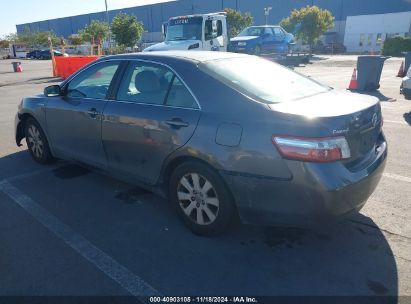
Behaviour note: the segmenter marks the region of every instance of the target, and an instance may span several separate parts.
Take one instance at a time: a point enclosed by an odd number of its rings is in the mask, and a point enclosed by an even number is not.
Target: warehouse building
[[[370,15],[348,16],[346,22],[344,40],[344,44],[346,47],[348,52],[379,52],[383,45],[384,40],[387,38],[396,36],[409,37],[411,29],[411,11],[407,12],[380,14]]]
[[[388,20],[393,13],[411,12],[411,0],[254,0],[176,0],[162,3],[127,8],[109,11],[110,20],[121,12],[136,16],[144,24],[146,32],[143,37],[147,41],[155,41],[161,39],[161,25],[173,16],[214,12],[220,11],[227,7],[250,13],[254,18],[254,24],[265,24],[264,7],[273,7],[267,20],[272,24],[276,24],[283,18],[288,16],[292,10],[308,5],[315,5],[330,10],[335,17],[335,25],[328,36],[333,41],[326,41],[346,43],[347,50],[358,51],[369,51],[373,49],[378,50],[377,45],[386,37],[400,32],[388,24],[400,22],[398,18],[405,18],[405,20],[401,19],[401,24],[408,24],[408,29],[411,21],[409,13],[401,14],[389,21],[378,24],[377,20]],[[16,25],[17,32],[21,33],[26,30],[53,31],[59,36],[68,37],[83,28],[93,20],[106,21],[106,12],[97,12],[95,13],[48,20]],[[359,46],[359,38],[364,40],[361,47],[354,47],[355,43]],[[387,16],[389,17],[363,17],[369,15]],[[387,28],[380,27],[385,24]],[[367,42],[371,39],[371,45]],[[404,32],[401,25],[402,35]]]

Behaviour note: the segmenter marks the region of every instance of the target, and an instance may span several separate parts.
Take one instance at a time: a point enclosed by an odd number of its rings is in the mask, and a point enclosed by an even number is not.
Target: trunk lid
[[[307,123],[311,125],[317,124],[328,130],[329,136],[344,136],[349,144],[351,154],[351,158],[345,162],[348,167],[354,166],[363,160],[376,145],[381,132],[382,121],[381,108],[378,99],[370,96],[353,93],[331,90],[327,92],[293,101],[288,101],[283,103],[271,104],[269,106],[271,110],[301,116],[308,118]]]

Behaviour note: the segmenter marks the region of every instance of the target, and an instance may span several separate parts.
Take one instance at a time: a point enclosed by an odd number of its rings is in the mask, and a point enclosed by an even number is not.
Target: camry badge
[[[349,129],[347,128],[348,129],[334,130],[333,129],[333,134],[343,134],[348,133]]]

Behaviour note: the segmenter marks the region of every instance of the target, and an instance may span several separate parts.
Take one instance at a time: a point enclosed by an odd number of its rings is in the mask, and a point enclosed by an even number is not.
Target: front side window
[[[66,91],[66,96],[70,97],[85,98],[102,99],[106,99],[109,87],[114,76],[117,70],[120,63],[119,61],[114,61],[112,62],[108,62],[97,64],[89,68],[78,75],[68,84]]]
[[[280,40],[279,41],[283,40],[285,35],[283,31],[279,28],[275,27],[277,28],[273,28],[275,35],[276,40]]]
[[[274,35],[273,34],[273,32],[271,28],[266,27],[264,30],[264,34]]]
[[[175,106],[187,108],[195,108],[197,105],[195,100],[188,90],[175,74],[170,70],[164,66],[142,62],[131,62],[123,77],[117,96],[117,100],[135,103]]]
[[[258,27],[249,27],[240,32],[238,36],[262,36],[263,32],[264,32],[264,28]]]
[[[210,40],[222,35],[222,25],[221,20],[211,20],[207,20],[205,21],[204,30],[205,40]]]
[[[217,36],[219,37],[223,35],[223,27],[222,22],[221,20],[217,20]]]
[[[243,58],[233,58],[207,61],[200,64],[199,68],[211,76],[250,97],[265,103],[277,103],[290,101],[318,94],[330,90],[330,88],[322,85],[308,78],[286,68],[272,62],[259,58]]]

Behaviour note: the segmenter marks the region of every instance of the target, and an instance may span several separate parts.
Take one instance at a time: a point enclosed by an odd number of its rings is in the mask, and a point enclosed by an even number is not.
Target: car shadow
[[[403,116],[405,121],[411,126],[411,112],[407,112],[409,113],[404,113]]]
[[[264,227],[245,225],[236,220],[224,235],[211,238],[202,237],[192,234],[178,219],[173,206],[166,200],[131,185],[123,184],[119,193],[119,182],[102,175],[85,171],[72,164],[58,162],[46,167],[34,164],[26,150],[0,158],[1,179],[32,172],[42,168],[51,169],[35,176],[16,182],[17,186],[63,222],[82,234],[98,248],[114,257],[120,263],[149,282],[155,288],[168,295],[206,295],[295,296],[353,296],[353,303],[361,302],[361,296],[383,296],[384,303],[397,303],[398,287],[398,278],[396,262],[387,237],[372,219],[361,214],[349,219],[311,229]]]
[[[41,77],[37,78],[33,78],[29,80],[32,81],[46,81],[48,80],[53,82],[62,81],[62,78],[60,77]]]
[[[21,151],[4,156],[0,158],[0,180],[12,178],[24,174],[29,174],[33,172],[42,169],[46,167],[34,162],[31,157],[25,146],[21,146]],[[49,165],[51,166],[45,166],[51,168],[54,164]]]
[[[310,59],[310,61],[320,61],[327,60],[330,58],[325,57],[321,56],[323,55],[313,54]]]
[[[371,96],[376,97],[382,102],[392,102],[396,100],[395,98],[389,97],[383,94],[378,90],[376,91],[355,91],[355,92],[360,94],[367,95]]]

